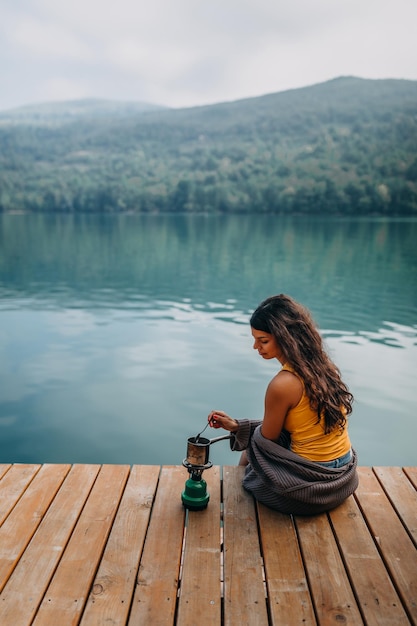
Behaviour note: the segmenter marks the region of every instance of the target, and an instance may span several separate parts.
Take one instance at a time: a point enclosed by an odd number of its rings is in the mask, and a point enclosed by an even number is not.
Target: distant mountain
[[[24,106],[5,111],[0,111],[0,124],[9,123],[44,124],[59,123],[59,124],[71,122],[77,119],[86,118],[110,117],[115,118],[124,117],[148,111],[154,111],[168,108],[157,105],[141,102],[127,102],[111,101],[103,99],[82,99],[68,101],[43,103]]]
[[[368,80],[352,77],[341,77],[318,85],[232,102],[181,109],[171,109],[138,103],[122,103],[94,100],[26,107],[0,115],[0,211],[19,210],[73,212],[151,211],[185,212],[260,212],[289,213],[417,215],[417,81],[397,80]]]

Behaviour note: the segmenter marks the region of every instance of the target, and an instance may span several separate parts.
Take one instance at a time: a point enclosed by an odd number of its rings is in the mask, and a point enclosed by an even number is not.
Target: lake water
[[[417,465],[417,219],[341,219],[264,216],[106,216],[4,215],[0,217],[0,462],[50,462],[180,464],[185,456],[187,438],[202,430],[210,409],[223,409],[235,417],[262,418],[265,385],[279,368],[278,362],[264,362],[253,349],[248,319],[253,309],[268,295],[286,292],[309,307],[326,340],[326,344],[356,399],[349,429],[361,465]],[[211,460],[220,464],[237,464],[239,454],[230,452],[227,441],[211,446]]]

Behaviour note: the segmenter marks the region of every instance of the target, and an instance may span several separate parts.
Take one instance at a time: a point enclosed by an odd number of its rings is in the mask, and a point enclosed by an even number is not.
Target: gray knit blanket
[[[304,515],[312,515],[324,512],[335,508],[354,492],[358,485],[357,464],[357,456],[354,449],[351,462],[340,468],[329,468],[299,456],[289,449],[290,438],[288,433],[284,431],[277,443],[263,437],[261,433],[260,421],[240,420],[238,430],[232,437],[230,443],[232,450],[246,450],[249,462],[243,480],[243,487],[259,501],[271,508],[287,514]]]

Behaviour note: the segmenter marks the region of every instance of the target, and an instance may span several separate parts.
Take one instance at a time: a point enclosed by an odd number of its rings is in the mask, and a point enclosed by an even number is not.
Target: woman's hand
[[[208,420],[209,424],[212,428],[223,428],[228,431],[234,433],[238,430],[238,422],[222,411],[211,411],[208,416]]]

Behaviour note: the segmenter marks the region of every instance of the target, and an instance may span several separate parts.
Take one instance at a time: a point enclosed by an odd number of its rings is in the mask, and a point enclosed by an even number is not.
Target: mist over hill
[[[5,111],[0,111],[0,125],[13,124],[40,125],[60,125],[83,119],[94,119],[101,118],[116,119],[122,117],[126,117],[147,111],[153,111],[168,108],[144,102],[134,102],[112,101],[100,99],[83,99],[70,101],[50,102],[23,106]]]
[[[350,214],[417,215],[417,81],[397,80],[369,80],[351,77],[343,77],[313,86],[232,102],[182,109],[170,109],[150,104],[92,100],[34,105],[0,113],[0,211],[117,212],[248,212]]]

